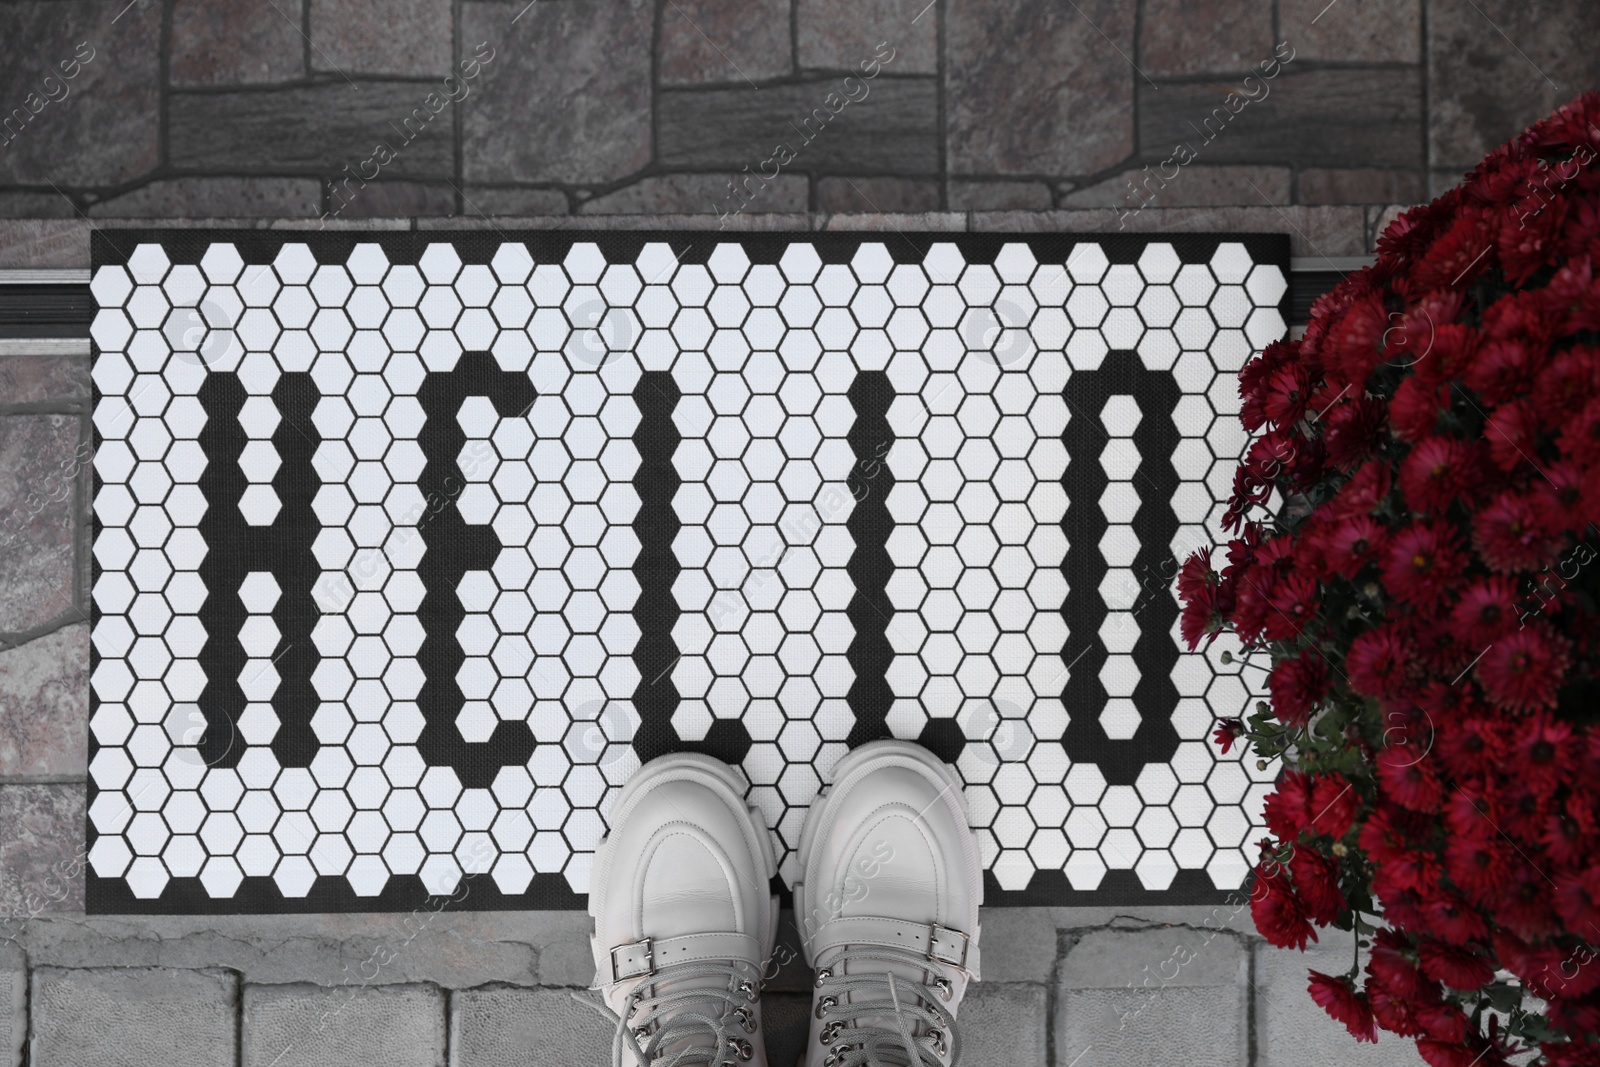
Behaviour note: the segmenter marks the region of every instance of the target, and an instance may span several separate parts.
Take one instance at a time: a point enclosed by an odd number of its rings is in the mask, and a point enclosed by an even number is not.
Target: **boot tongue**
[[[855,1005],[881,1005],[881,1009],[851,1019],[850,1027],[841,1032],[839,1040],[848,1042],[851,1028],[881,1029],[897,1037],[903,1029],[919,1041],[927,1032],[927,1024],[910,1013],[898,1017],[894,997],[898,998],[900,1009],[916,1007],[927,993],[925,987],[933,978],[929,971],[910,963],[902,963],[872,956],[870,947],[853,951],[849,949],[829,969],[836,975],[879,978],[883,980],[863,989],[857,989],[841,996],[841,1001]],[[895,989],[891,998],[888,974],[894,975]],[[917,1062],[913,1054],[911,1063]]]

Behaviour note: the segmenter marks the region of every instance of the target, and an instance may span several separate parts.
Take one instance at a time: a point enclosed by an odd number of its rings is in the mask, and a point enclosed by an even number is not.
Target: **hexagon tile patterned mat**
[[[1216,717],[1239,714],[1261,689],[1260,666],[1180,650],[1172,577],[1189,550],[1211,542],[1243,446],[1235,372],[1285,328],[1288,239],[1269,235],[1182,236],[104,231],[94,234],[94,569],[88,905],[93,913],[401,910],[439,899],[467,908],[580,907],[611,798],[643,760],[676,748],[704,750],[741,766],[775,837],[786,885],[806,807],[848,746],[888,735],[919,740],[959,768],[987,867],[989,904],[1212,903],[1240,885],[1274,767],[1219,754],[1206,738]]]

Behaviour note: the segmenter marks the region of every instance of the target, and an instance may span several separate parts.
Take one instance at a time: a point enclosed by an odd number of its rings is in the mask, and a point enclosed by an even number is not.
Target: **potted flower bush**
[[[1246,740],[1263,761],[1281,757],[1285,770],[1264,811],[1268,829],[1251,899],[1256,927],[1273,945],[1303,947],[1322,927],[1351,931],[1353,968],[1342,974],[1311,973],[1309,993],[1360,1040],[1374,1040],[1378,1028],[1413,1039],[1435,1067],[1490,1067],[1521,1051],[1552,1065],[1600,1065],[1600,604],[1600,109],[1600,95],[1589,92],[1488,155],[1454,190],[1397,218],[1379,240],[1377,260],[1316,301],[1302,340],[1273,344],[1240,371],[1241,421],[1254,438],[1237,473],[1223,522],[1233,538],[1218,555],[1202,549],[1180,568],[1181,630],[1191,649],[1231,630],[1245,659],[1267,668],[1270,699],[1216,729],[1220,745]]]

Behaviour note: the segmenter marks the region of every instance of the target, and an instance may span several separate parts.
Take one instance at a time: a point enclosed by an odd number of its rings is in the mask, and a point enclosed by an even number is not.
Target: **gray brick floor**
[[[372,1057],[403,1065],[601,1064],[610,1035],[601,1018],[571,997],[592,979],[585,915],[570,912],[86,917],[82,891],[88,628],[83,586],[87,538],[83,502],[87,355],[0,354],[0,698],[0,1000],[0,1067],[25,1061],[33,1067],[94,1063],[344,1064]],[[1408,1041],[1357,1047],[1305,994],[1305,967],[1343,968],[1343,940],[1319,957],[1277,952],[1255,938],[1246,908],[990,909],[984,916],[984,977],[962,1009],[968,1064],[1229,1064],[1283,1067],[1420,1063]],[[1136,221],[1152,229],[1259,229],[1288,231],[1300,257],[1362,255],[1394,206],[1293,205],[1285,207],[1149,208]],[[776,214],[744,216],[740,225],[791,228],[1114,230],[1116,220],[1104,211],[1064,209],[1038,213]],[[0,220],[0,267],[85,268],[90,222],[63,220]],[[765,1006],[773,1064],[789,1067],[802,1052],[812,980],[793,963],[771,984]],[[715,215],[670,218],[619,215],[590,220],[541,217],[496,221],[506,227],[716,225]],[[403,220],[378,225],[487,226],[464,218]],[[791,922],[782,936],[798,944]]]

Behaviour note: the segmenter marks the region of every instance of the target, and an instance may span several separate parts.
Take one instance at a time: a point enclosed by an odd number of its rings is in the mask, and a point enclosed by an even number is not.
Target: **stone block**
[[[23,1047],[28,1031],[26,958],[19,946],[9,942],[0,941],[0,1064],[4,1067],[17,1067],[21,1064]]]
[[[79,458],[80,418],[71,414],[0,415],[0,633],[26,631],[73,609],[73,539],[78,477],[84,467]]]
[[[83,871],[85,864],[85,789],[83,783],[0,784],[0,825],[7,829],[0,837],[0,916],[22,919],[54,914],[82,914],[84,907]]]
[[[793,157],[785,169],[797,171],[883,171],[931,175],[938,171],[937,88],[933,78],[890,79],[880,75],[854,89],[856,101],[845,100],[842,76],[810,79],[802,83],[770,86],[754,94],[748,88],[661,92],[659,101],[658,148],[662,166],[757,172],[768,159],[782,159],[777,146],[785,145]]]
[[[336,73],[443,77],[450,72],[452,32],[450,0],[310,0],[310,62],[314,70]]]
[[[730,214],[743,212],[760,213],[805,211],[809,195],[809,181],[804,175],[782,174],[769,180],[742,173],[735,175],[681,174],[649,177],[614,191],[583,202],[579,210],[584,214],[645,214],[695,212]],[[728,183],[736,181],[744,194],[735,194]]]
[[[676,0],[662,10],[658,55],[661,84],[737,83],[752,89],[757,81],[790,74],[793,60],[789,0]]]
[[[75,404],[86,402],[90,395],[89,362],[88,356],[42,354],[0,357],[0,406],[11,405]]]
[[[69,626],[0,652],[0,780],[34,777],[84,776],[87,767],[89,630],[87,622]]]
[[[1375,63],[1387,62],[1416,64],[1422,61],[1422,0],[1333,0],[1279,0],[1280,34],[1292,42],[1298,58],[1322,61]]]
[[[951,180],[948,184],[948,203],[951,210],[974,210],[985,211],[1008,210],[1049,210],[1054,204],[1051,188],[1043,182]]]
[[[518,14],[524,2],[464,4],[461,17],[463,42],[490,41],[498,51],[481,71],[471,105],[465,108],[462,149],[464,178],[472,181],[601,183],[616,180],[643,167],[651,158],[651,55],[653,5],[641,0],[621,0],[601,5],[537,3]]]
[[[576,1002],[571,989],[534,989],[511,986],[492,986],[455,992],[451,998],[450,1023],[450,1067],[570,1067],[575,1064],[603,1062],[611,1046],[616,1026],[592,1008]]]
[[[1377,1044],[1358,1042],[1311,999],[1307,989],[1309,969],[1336,975],[1348,970],[1351,954],[1346,934],[1330,929],[1320,935],[1327,944],[1311,945],[1306,953],[1277,949],[1262,943],[1255,943],[1255,1028],[1257,1044],[1256,1067],[1419,1067],[1423,1062],[1413,1041],[1380,1030]]]
[[[1427,25],[1428,36],[1431,166],[1466,171],[1487,153],[1580,92],[1600,84],[1600,51],[1592,43],[1600,40],[1600,5],[1567,3],[1563,0],[1432,0]]]
[[[892,213],[937,211],[940,207],[940,191],[937,181],[887,177],[829,177],[818,182],[818,208],[823,211]]]
[[[1290,162],[1303,167],[1347,166],[1354,160],[1373,167],[1415,167],[1423,165],[1422,77],[1417,68],[1383,68],[1356,72],[1346,69],[1315,69],[1290,63],[1273,79],[1255,82],[1188,82],[1138,83],[1140,143],[1168,157],[1180,143],[1189,146],[1195,163],[1278,164]],[[1257,99],[1244,100],[1253,91]]]
[[[453,132],[455,111],[433,87],[409,83],[365,82],[358,91],[340,79],[308,87],[283,90],[250,90],[172,95],[169,104],[171,162],[178,167],[253,171],[319,171],[326,174],[359,173],[380,141],[389,147],[394,158],[382,166],[383,177],[450,177],[454,172]]]
[[[1101,929],[1084,934],[1059,964],[1054,1044],[1058,1060],[1088,1067],[1183,1063],[1191,1067],[1234,1067],[1248,1062],[1249,959],[1242,941],[1233,934],[1186,928],[1162,929]]]
[[[0,73],[0,95],[7,118],[0,140],[0,183],[70,187],[112,185],[132,180],[155,167],[160,160],[160,46],[162,5],[140,3],[119,14],[126,1],[110,0],[71,3],[31,0],[0,6],[0,34],[13,58]]]
[[[467,216],[477,214],[514,216],[565,215],[568,211],[568,194],[558,189],[512,188],[467,185],[462,188]]]
[[[1142,168],[1130,169],[1115,177],[1078,189],[1062,197],[1062,207],[1110,207],[1120,212],[1144,206],[1170,208],[1175,207],[1284,204],[1290,203],[1291,173],[1287,167],[1251,166],[1210,166],[1197,163],[1181,167],[1166,164],[1165,158]]]
[[[890,233],[927,232],[961,232],[968,228],[967,213],[947,212],[924,212],[895,214],[873,213],[841,213],[817,216],[817,230],[872,231]]]
[[[1142,21],[1140,69],[1149,77],[1218,73],[1245,72],[1273,56],[1273,0],[1234,0],[1220,4],[1217,0],[1146,0]]]
[[[207,217],[235,216],[256,217],[315,216],[321,211],[321,185],[317,180],[308,178],[226,177],[185,177],[154,181],[129,192],[100,201],[89,207],[88,214],[95,217]]]
[[[363,183],[356,179],[341,178],[329,183],[329,214],[343,218],[413,217],[429,215],[451,215],[456,213],[457,191],[450,183],[433,183],[378,181]]]
[[[153,1063],[178,1067],[234,1067],[237,1044],[238,985],[235,976],[221,971],[192,971],[150,968],[65,970],[44,967],[33,972],[31,995],[32,1037],[30,1067],[150,1067]]]
[[[92,224],[74,211],[71,218],[36,218],[0,220],[0,268],[72,268],[89,269],[89,235]],[[69,202],[57,196],[64,204]]]
[[[893,68],[904,73],[937,73],[937,7],[926,0],[796,0],[799,63],[803,69],[851,70],[872,56],[881,43],[888,43],[897,50]]]
[[[446,1003],[443,992],[433,985],[363,985],[355,982],[333,988],[309,985],[245,985],[243,1000],[243,1067],[321,1067],[328,1064],[378,1063],[390,1067],[444,1067]]]
[[[173,5],[168,79],[172,86],[248,85],[288,81],[304,77],[306,43],[301,31],[304,0],[276,0],[271,4],[240,4],[226,0],[175,0]]]
[[[1057,948],[1057,925],[1048,908],[990,908],[983,911],[981,918],[982,969],[983,981],[975,989],[994,983],[1040,982],[1048,980],[1054,967]]]
[[[1422,170],[1384,170],[1357,168],[1343,169],[1313,168],[1301,171],[1296,178],[1296,201],[1308,204],[1385,204],[1399,202],[1414,202],[1423,198],[1426,184]]]
[[[44,193],[36,192],[10,191],[0,194],[0,218],[78,218],[77,210],[72,200],[54,191]]]
[[[1045,1064],[1049,1018],[1046,988],[1040,984],[996,984],[985,980],[970,986],[957,1015],[963,1047],[962,1061],[975,1064]]]
[[[954,174],[1011,174],[1084,175],[1099,172],[1128,157],[1134,149],[1133,96],[1134,75],[1127,57],[1133,55],[1134,6],[1109,0],[1084,0],[1072,7],[1040,4],[1024,0],[995,0],[982,4],[958,4],[947,7],[947,84],[945,106],[950,171]]]

